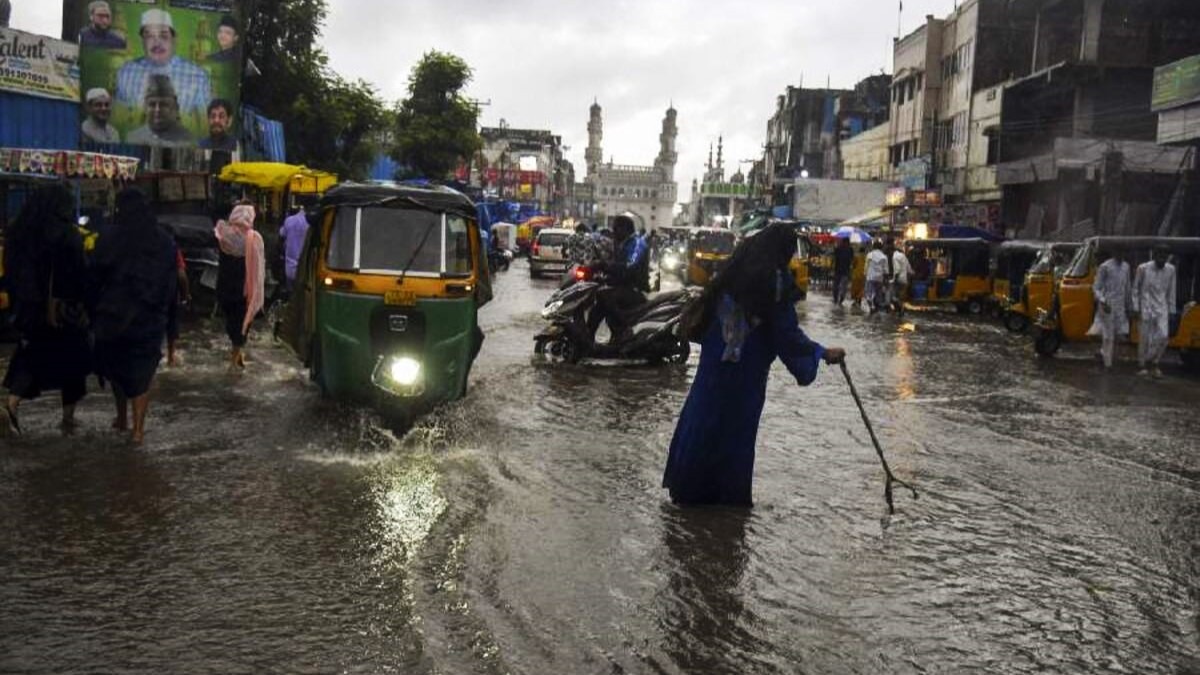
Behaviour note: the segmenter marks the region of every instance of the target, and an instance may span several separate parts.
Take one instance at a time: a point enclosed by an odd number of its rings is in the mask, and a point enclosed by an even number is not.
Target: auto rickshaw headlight
[[[411,386],[417,383],[420,376],[421,368],[421,364],[417,361],[409,357],[399,357],[393,359],[389,366],[389,373],[392,380],[398,384],[405,386]]]

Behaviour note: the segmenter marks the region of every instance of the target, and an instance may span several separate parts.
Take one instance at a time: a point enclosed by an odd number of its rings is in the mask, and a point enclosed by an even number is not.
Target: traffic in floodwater
[[[23,436],[4,439],[0,459],[0,608],[0,672],[348,672],[395,673],[1194,672],[1200,655],[1200,463],[1195,379],[1168,362],[1162,381],[1101,373],[1089,350],[1067,346],[1056,359],[1035,359],[1030,339],[990,322],[937,310],[913,311],[903,319],[832,306],[823,292],[798,305],[802,327],[812,339],[841,344],[894,472],[922,490],[919,502],[898,490],[896,515],[887,517],[879,465],[843,378],[825,367],[812,387],[800,389],[781,367],[772,372],[759,435],[753,509],[679,509],[660,488],[665,453],[697,363],[623,366],[587,360],[575,365],[531,352],[554,280],[531,280],[521,260],[495,278],[495,299],[478,313],[486,337],[464,399],[440,408],[398,439],[374,412],[325,400],[290,353],[263,334],[250,340],[245,374],[229,374],[222,331],[203,320],[186,327],[180,365],[160,373],[145,447],[138,448],[108,429],[111,412],[106,394],[83,399],[75,437],[58,435],[58,402],[47,397],[21,406]]]

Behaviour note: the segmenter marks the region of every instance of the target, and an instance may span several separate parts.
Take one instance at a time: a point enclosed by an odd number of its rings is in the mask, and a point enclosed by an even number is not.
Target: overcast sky
[[[702,174],[710,143],[724,133],[726,166],[731,174],[739,161],[761,157],[767,118],[773,113],[775,98],[788,85],[850,87],[863,77],[890,69],[891,42],[897,31],[898,0],[491,0],[458,0],[382,2],[378,0],[328,0],[330,15],[323,35],[332,66],[344,76],[370,81],[389,101],[404,97],[409,70],[422,53],[434,48],[463,57],[476,71],[468,95],[491,104],[483,108],[481,124],[494,127],[502,117],[514,128],[548,129],[562,136],[580,180],[583,176],[588,108],[595,97],[605,109],[604,154],[620,164],[651,164],[656,155],[662,116],[672,100],[679,113],[679,192],[681,200],[689,199],[691,179]],[[13,0],[12,27],[55,36],[60,32],[61,6],[52,0]],[[927,13],[943,16],[953,10],[955,0],[904,0],[903,32],[918,28]]]

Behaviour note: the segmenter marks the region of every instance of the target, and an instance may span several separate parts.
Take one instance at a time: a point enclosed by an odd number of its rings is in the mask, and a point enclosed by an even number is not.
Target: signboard
[[[1200,99],[1200,55],[1195,55],[1155,69],[1151,103],[1153,111],[1159,111],[1183,105]]]
[[[241,24],[231,0],[111,0],[90,3],[66,0],[63,13],[74,12],[74,24],[82,26],[79,33],[83,138],[95,143],[116,143],[229,151],[235,150],[241,75]]]
[[[8,28],[0,28],[0,89],[28,95],[74,102],[80,100],[79,47],[73,44]]]
[[[908,200],[908,192],[907,188],[901,187],[892,187],[887,190],[885,197],[885,206],[892,207],[898,207],[906,205]]]

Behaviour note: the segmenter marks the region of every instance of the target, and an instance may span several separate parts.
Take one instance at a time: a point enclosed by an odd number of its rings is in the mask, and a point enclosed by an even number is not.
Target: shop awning
[[[269,190],[281,190],[288,187],[292,193],[322,194],[337,184],[338,179],[336,175],[302,166],[267,162],[237,162],[225,166],[218,178],[224,182],[248,185]]]
[[[140,162],[138,158],[87,152],[14,148],[0,148],[0,173],[10,177],[35,179],[48,177],[65,178],[97,178],[131,180],[135,177]]]
[[[884,212],[882,208],[877,208],[841,222],[840,225],[865,229],[882,226],[889,223],[889,216]]]

